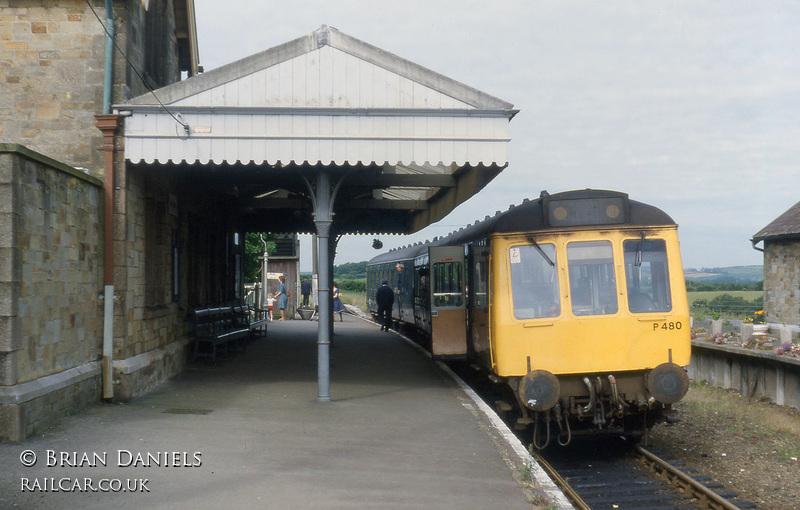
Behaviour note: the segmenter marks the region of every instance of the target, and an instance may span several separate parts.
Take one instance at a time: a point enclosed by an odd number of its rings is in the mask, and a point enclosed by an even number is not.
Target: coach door
[[[431,351],[434,356],[462,356],[467,354],[466,323],[466,286],[464,260],[464,248],[460,246],[429,247],[431,286],[431,320],[432,342]]]

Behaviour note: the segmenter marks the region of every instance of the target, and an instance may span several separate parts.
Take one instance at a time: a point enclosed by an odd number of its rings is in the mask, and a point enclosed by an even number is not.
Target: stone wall
[[[779,242],[771,241],[765,242],[764,263],[764,308],[766,312],[768,322],[772,323],[795,324],[800,324],[800,240]]]
[[[103,0],[0,0],[0,140],[13,140],[14,144],[0,144],[0,440],[19,440],[63,416],[100,399],[100,365],[103,325],[103,195],[101,179],[104,175],[103,136],[96,126],[95,114],[102,113],[106,33]],[[197,280],[221,297],[230,294],[221,282],[227,278],[218,243],[200,257],[190,257],[186,218],[171,214],[176,187],[135,174],[129,181],[122,154],[118,151],[114,211],[115,288],[113,365],[116,397],[124,399],[141,394],[182,369],[187,345],[186,321],[193,298],[185,288]],[[173,0],[113,0],[116,49],[113,56],[112,105],[181,79]],[[203,203],[197,202],[199,232],[213,228]],[[178,266],[181,292],[173,293],[172,272]],[[191,276],[187,259],[197,268],[211,268],[210,273]],[[173,265],[174,253],[180,253],[183,263]]]
[[[63,415],[99,401],[101,395],[93,390],[99,383],[99,370],[93,368],[102,353],[102,304],[99,298],[103,290],[102,184],[93,177],[15,144],[0,144],[0,247],[2,266],[0,275],[0,424],[17,424],[9,428],[0,426],[0,440],[19,440],[35,428],[51,422]]]
[[[88,168],[96,177],[102,177],[103,153],[96,150],[103,143],[102,135],[95,127],[95,114],[102,113],[105,58],[105,30],[97,16],[105,23],[104,1],[92,0],[94,12],[84,0],[0,0],[0,140],[11,140],[73,166]],[[114,5],[116,42],[152,87],[156,88],[180,80],[180,74],[176,52],[174,11],[171,0],[150,0],[147,12],[140,0],[115,0]],[[120,103],[131,97],[147,92],[146,86],[115,49],[112,103]]]
[[[163,168],[138,167],[121,165],[116,181],[115,228],[115,292],[118,297],[115,313],[113,362],[116,400],[124,400],[144,394],[159,383],[183,371],[192,334],[192,310],[198,307],[216,306],[235,303],[237,297],[233,287],[236,247],[228,234],[231,230],[225,206],[206,196],[195,196],[177,171],[174,175]]]

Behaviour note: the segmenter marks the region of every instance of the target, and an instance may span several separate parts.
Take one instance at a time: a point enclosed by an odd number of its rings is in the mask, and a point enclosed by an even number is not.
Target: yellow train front
[[[504,386],[506,395],[497,402],[499,410],[513,416],[518,427],[532,427],[534,444],[541,448],[553,440],[566,445],[577,434],[618,434],[637,437],[666,416],[670,405],[683,398],[689,386],[685,368],[690,362],[690,324],[676,223],[660,209],[631,200],[623,193],[600,190],[583,190],[542,196],[441,239],[373,259],[368,267],[373,286],[379,269],[395,267],[394,283],[399,293],[395,319],[428,332],[433,356],[468,359],[486,369],[492,380]]]

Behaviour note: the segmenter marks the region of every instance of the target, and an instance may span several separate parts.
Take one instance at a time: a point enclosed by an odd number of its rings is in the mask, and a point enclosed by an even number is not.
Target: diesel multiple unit
[[[506,393],[496,402],[499,410],[513,417],[517,426],[533,428],[534,444],[543,448],[552,438],[565,445],[576,434],[611,433],[639,437],[668,414],[670,405],[683,398],[689,386],[685,368],[690,362],[690,332],[689,313],[675,221],[658,208],[629,199],[625,193],[601,190],[581,190],[541,196],[439,239],[390,251],[370,260],[367,271],[368,308],[375,314],[374,290],[387,278],[396,295],[392,316],[395,324],[422,332],[434,357],[466,360],[481,367]]]

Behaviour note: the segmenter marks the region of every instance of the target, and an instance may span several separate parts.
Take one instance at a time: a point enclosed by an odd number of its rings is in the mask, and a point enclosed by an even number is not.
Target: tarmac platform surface
[[[99,406],[66,418],[50,429],[19,444],[0,444],[0,508],[45,509],[95,508],[202,509],[504,509],[571,508],[541,470],[533,469],[532,490],[521,477],[529,458],[492,419],[487,419],[462,386],[415,346],[393,333],[381,332],[376,324],[345,314],[345,322],[336,322],[331,353],[331,403],[317,402],[317,323],[312,321],[273,321],[267,337],[250,342],[246,352],[215,363],[190,363],[184,373],[160,386],[154,393],[124,404]]]

